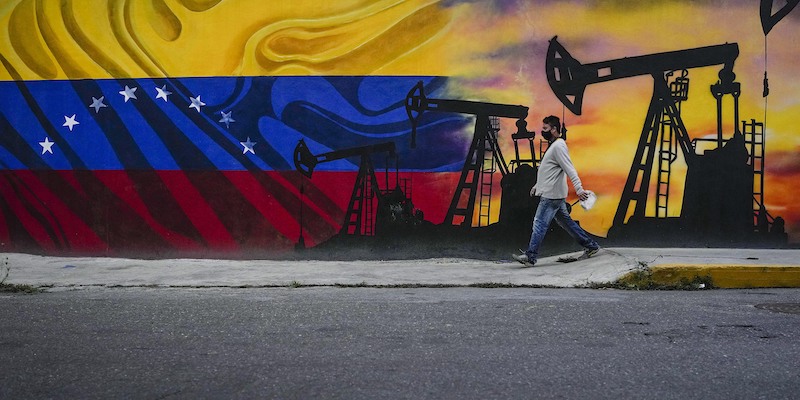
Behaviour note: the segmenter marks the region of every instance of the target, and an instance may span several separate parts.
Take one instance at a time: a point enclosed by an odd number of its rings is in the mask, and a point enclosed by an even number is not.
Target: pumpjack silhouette
[[[316,166],[322,163],[354,157],[359,157],[359,169],[339,235],[372,236],[378,234],[388,234],[421,224],[425,218],[421,210],[416,209],[407,194],[408,188],[403,192],[399,175],[394,141],[333,151],[317,155],[313,155],[302,138],[296,146],[294,153],[294,162],[296,170],[310,179]],[[377,153],[386,153],[385,184],[383,189],[379,183],[371,156]],[[394,183],[390,178],[390,160],[395,160]]]
[[[741,88],[733,71],[734,63],[739,54],[738,45],[733,43],[583,64],[577,61],[555,38],[550,40],[546,62],[547,80],[556,96],[573,114],[580,115],[585,90],[588,85],[642,75],[650,75],[653,79],[653,93],[634,157],[608,237],[623,242],[646,242],[650,244],[749,244],[770,243],[785,244],[787,240],[781,217],[773,218],[767,211],[763,201],[764,167],[764,125],[754,120],[744,121],[739,129],[739,99]],[[681,103],[688,99],[688,69],[721,65],[718,81],[709,87],[716,101],[717,130],[715,139],[691,139],[681,116]],[[670,212],[670,186],[674,175],[672,166],[680,154],[687,166],[682,205],[679,216]],[[733,133],[726,136],[723,127],[723,99],[726,95],[733,98]]]
[[[513,221],[507,216],[518,213],[530,214],[533,207],[530,204],[528,192],[535,183],[536,158],[533,143],[534,133],[526,130],[528,110],[525,106],[461,100],[428,98],[425,94],[423,83],[419,82],[407,95],[405,105],[412,127],[411,139],[413,148],[419,122],[426,111],[457,113],[475,116],[474,134],[461,171],[460,177],[443,223],[467,228],[489,226],[491,222],[495,174],[500,173],[502,190],[500,216],[500,221]],[[507,164],[499,144],[500,118],[514,119],[517,130],[512,136],[514,142],[516,158]],[[528,141],[530,148],[530,158],[524,159],[520,157],[519,141]],[[506,191],[525,192],[525,198],[520,201],[519,196],[515,196],[516,202],[506,202]],[[526,224],[530,221],[512,219]],[[517,179],[519,175],[524,175],[524,179]]]

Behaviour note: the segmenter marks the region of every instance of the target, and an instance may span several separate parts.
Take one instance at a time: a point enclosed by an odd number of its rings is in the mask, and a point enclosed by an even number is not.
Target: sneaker
[[[516,261],[521,263],[526,267],[532,267],[536,264],[536,260],[530,260],[528,256],[525,254],[512,254],[512,258]]]
[[[598,248],[590,249],[585,249],[582,255],[581,255],[576,259],[580,260],[584,260],[589,258],[593,256],[599,252],[600,248],[601,247],[596,247]]]

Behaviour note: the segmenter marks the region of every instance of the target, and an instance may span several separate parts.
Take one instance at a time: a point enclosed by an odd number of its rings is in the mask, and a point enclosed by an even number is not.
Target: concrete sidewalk
[[[558,257],[581,254],[577,253],[541,258],[536,267],[528,268],[509,260],[492,261],[450,258],[379,261],[324,261],[226,260],[192,259],[144,260],[112,258],[92,258],[46,257],[14,253],[0,254],[0,261],[7,259],[7,263],[0,266],[0,279],[9,271],[5,283],[57,288],[154,286],[159,287],[251,287],[336,285],[391,286],[417,285],[424,286],[515,286],[582,287],[627,282],[631,276],[645,276],[654,283],[667,285],[691,281],[696,277],[708,277],[714,287],[728,288],[751,287],[800,287],[800,250],[746,249],[606,248],[591,259],[567,263],[557,262]]]

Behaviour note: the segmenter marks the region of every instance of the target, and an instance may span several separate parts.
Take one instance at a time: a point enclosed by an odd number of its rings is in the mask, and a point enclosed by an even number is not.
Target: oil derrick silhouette
[[[316,166],[321,163],[356,157],[359,159],[359,169],[339,235],[366,236],[385,235],[418,225],[423,221],[422,211],[416,209],[408,196],[409,188],[403,190],[399,176],[394,142],[389,142],[337,150],[317,155],[312,154],[305,142],[301,138],[294,151],[294,162],[296,170],[310,179]],[[373,154],[386,153],[385,183],[383,188],[380,186],[372,159]],[[395,160],[394,181],[390,179],[389,169],[391,160]]]
[[[557,98],[574,114],[580,115],[585,88],[591,84],[649,74],[653,79],[653,93],[634,157],[608,237],[614,241],[655,245],[687,245],[754,244],[773,241],[762,221],[770,220],[763,201],[763,123],[744,122],[739,130],[739,108],[740,84],[736,82],[733,67],[739,52],[737,44],[725,44],[583,64],[574,59],[554,37],[550,42],[546,62],[548,82]],[[688,69],[722,65],[718,81],[709,87],[716,101],[717,139],[691,139],[681,117],[681,105],[688,97]],[[672,165],[680,155],[686,163],[687,171],[681,213],[676,218],[670,214],[670,183],[673,178]],[[723,134],[723,99],[726,95],[733,98],[733,132],[727,140]],[[714,147],[698,154],[708,143]]]
[[[428,98],[425,94],[423,85],[421,81],[411,89],[406,98],[406,108],[412,127],[412,148],[416,145],[415,140],[418,124],[425,112],[433,111],[466,114],[475,116],[474,133],[460,175],[459,181],[445,217],[443,224],[466,228],[487,226],[491,224],[493,196],[493,180],[497,172],[501,175],[501,195],[500,220],[507,223],[530,224],[534,207],[528,194],[536,179],[536,162],[533,150],[533,132],[526,131],[528,110],[525,106],[461,100]],[[499,144],[500,118],[515,118],[517,131],[511,136],[514,141],[516,158],[507,164]],[[530,141],[531,157],[527,159],[520,158],[519,143],[522,139]],[[519,218],[519,215],[530,215],[530,218]]]

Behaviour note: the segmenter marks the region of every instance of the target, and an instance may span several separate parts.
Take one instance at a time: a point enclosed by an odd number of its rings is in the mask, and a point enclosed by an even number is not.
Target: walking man
[[[568,176],[580,200],[585,200],[589,198],[589,194],[584,189],[570,158],[566,142],[561,137],[559,117],[549,116],[543,119],[542,135],[549,145],[541,161],[537,176],[537,182],[531,190],[530,196],[541,196],[534,218],[531,237],[527,250],[522,254],[512,254],[514,259],[528,267],[534,266],[537,260],[540,246],[551,223],[554,218],[560,227],[566,230],[584,249],[584,253],[577,259],[586,259],[597,253],[600,248],[599,244],[591,238],[587,234],[571,217],[567,209],[566,197],[568,193],[567,178]]]

